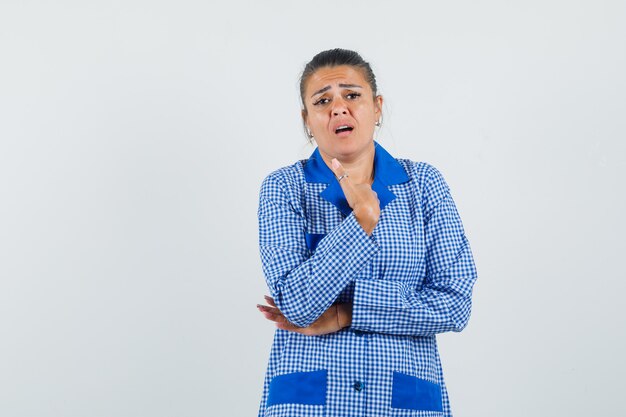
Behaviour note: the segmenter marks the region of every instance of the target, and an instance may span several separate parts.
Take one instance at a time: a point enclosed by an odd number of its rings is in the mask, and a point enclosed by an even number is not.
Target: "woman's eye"
[[[361,94],[359,93],[350,93],[346,96],[350,99],[353,100],[361,96]]]
[[[313,105],[317,105],[326,104],[330,101],[328,98],[320,98],[320,99],[314,102]]]

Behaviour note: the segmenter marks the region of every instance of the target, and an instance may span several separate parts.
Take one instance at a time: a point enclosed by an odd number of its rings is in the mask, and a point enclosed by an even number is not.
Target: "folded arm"
[[[429,179],[425,181],[423,202],[424,229],[426,249],[425,270],[425,277],[420,287],[410,286],[401,281],[356,279],[351,326],[355,330],[403,335],[426,336],[449,331],[461,331],[467,324],[470,317],[472,289],[477,275],[470,247],[464,232],[462,224],[448,187],[441,175],[434,167],[430,167]]]
[[[329,309],[346,286],[364,267],[378,251],[378,247],[373,238],[364,231],[353,213],[348,216],[333,230],[322,239],[313,254],[307,249],[305,238],[305,222],[297,191],[287,185],[287,181],[280,174],[272,174],[263,181],[261,189],[259,212],[260,248],[263,268],[267,283],[276,306],[289,322],[300,327],[308,327],[317,320],[325,311]]]

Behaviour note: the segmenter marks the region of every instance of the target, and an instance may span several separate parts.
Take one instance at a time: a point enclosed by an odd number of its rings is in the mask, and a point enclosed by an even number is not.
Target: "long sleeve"
[[[440,173],[432,166],[427,165],[421,200],[424,225],[424,238],[426,247],[425,275],[421,285],[411,286],[402,281],[358,279],[355,283],[352,326],[354,330],[404,335],[426,336],[449,331],[461,331],[467,324],[470,316],[472,288],[477,276],[472,254],[459,216],[448,187]]]
[[[335,228],[322,239],[313,254],[308,250],[305,239],[306,225],[297,179],[292,178],[286,173],[279,170],[266,178],[261,187],[258,216],[261,259],[268,286],[277,306],[290,322],[301,327],[309,326],[325,311],[331,306],[341,292],[365,266],[378,251],[378,247],[373,238],[365,233],[352,213],[348,216]]]

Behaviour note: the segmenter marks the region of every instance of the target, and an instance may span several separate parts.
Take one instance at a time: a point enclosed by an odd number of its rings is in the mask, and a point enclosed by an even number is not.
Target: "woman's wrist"
[[[338,324],[341,329],[348,327],[350,327],[352,319],[352,303],[337,303],[336,307],[337,309],[337,316]]]

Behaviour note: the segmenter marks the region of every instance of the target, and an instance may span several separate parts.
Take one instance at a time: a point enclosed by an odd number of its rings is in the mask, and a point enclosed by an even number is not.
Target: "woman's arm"
[[[341,224],[325,236],[311,256],[305,241],[305,223],[296,179],[292,178],[282,169],[265,178],[261,188],[259,211],[259,232],[261,257],[266,280],[276,306],[289,322],[300,327],[308,327],[333,305],[338,296],[378,251],[378,247],[373,238],[366,233],[357,220],[354,212],[344,219]]]
[[[287,321],[271,299],[267,300],[271,307],[258,306],[267,318],[276,322],[279,328],[309,335],[327,334],[348,326],[355,330],[401,335],[426,336],[449,331],[461,331],[466,325],[470,317],[472,288],[477,276],[472,255],[457,211],[448,187],[440,173],[432,166],[421,163],[422,194],[421,199],[423,211],[426,248],[426,276],[420,289],[398,281],[362,279],[355,280],[354,304],[335,304],[313,323],[303,328],[295,326]]]
[[[351,327],[355,330],[403,335],[426,336],[449,331],[461,331],[467,324],[470,316],[472,288],[477,276],[472,254],[459,216],[448,187],[442,176],[434,167],[421,163],[420,167],[423,178],[422,197],[426,251],[426,275],[421,288],[415,288],[402,282],[383,280],[356,280],[352,312]]]
[[[299,327],[289,322],[277,307],[273,299],[268,296],[264,296],[268,305],[256,305],[261,312],[269,321],[274,321],[279,329],[296,332],[309,336],[333,333],[350,326],[352,305],[351,303],[335,303],[311,324],[306,327]]]

